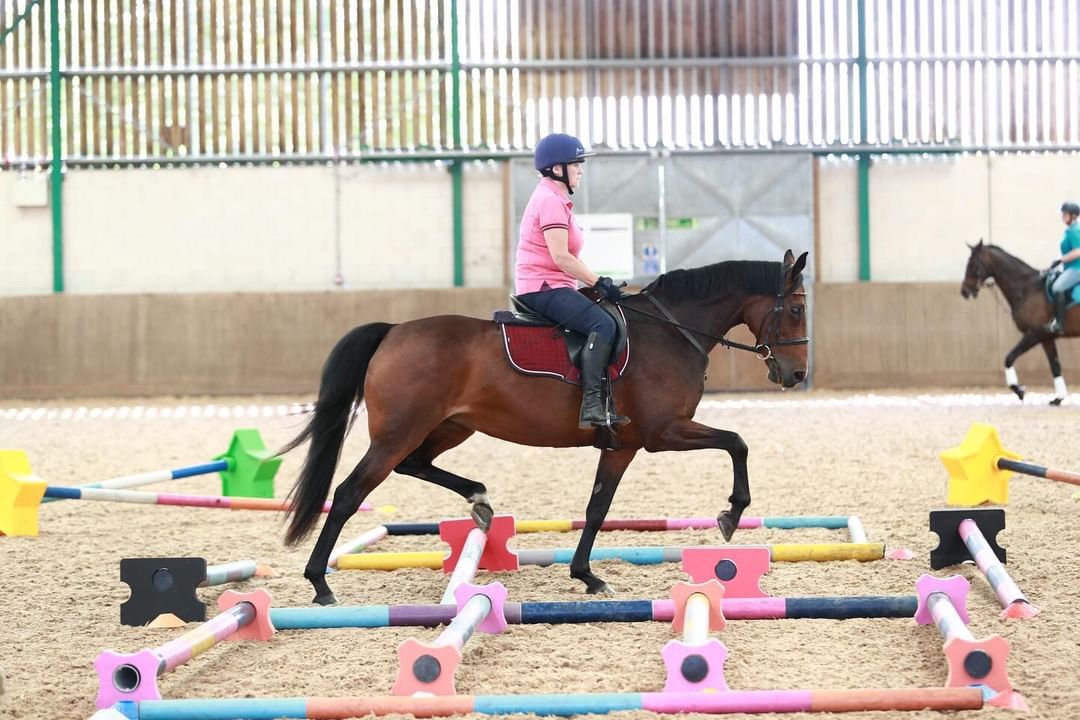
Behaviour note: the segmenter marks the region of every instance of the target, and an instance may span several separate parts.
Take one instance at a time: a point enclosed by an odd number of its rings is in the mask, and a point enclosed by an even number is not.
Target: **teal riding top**
[[[1066,228],[1060,247],[1062,256],[1075,249],[1080,248],[1080,222],[1075,222]],[[1069,269],[1080,269],[1080,258],[1077,258],[1063,265]]]

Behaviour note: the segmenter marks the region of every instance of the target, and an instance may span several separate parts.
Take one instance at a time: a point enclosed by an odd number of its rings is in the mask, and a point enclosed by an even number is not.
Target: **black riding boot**
[[[581,368],[583,391],[583,396],[579,420],[579,429],[589,429],[609,425],[615,426],[630,422],[629,418],[617,415],[612,397],[611,416],[607,414],[602,392],[602,385],[604,374],[609,363],[611,346],[594,331],[588,336],[586,344],[581,353]]]
[[[1065,328],[1065,318],[1068,305],[1069,296],[1071,293],[1071,287],[1070,290],[1062,293],[1054,293],[1054,317],[1048,325],[1048,329],[1057,334],[1064,334]]]

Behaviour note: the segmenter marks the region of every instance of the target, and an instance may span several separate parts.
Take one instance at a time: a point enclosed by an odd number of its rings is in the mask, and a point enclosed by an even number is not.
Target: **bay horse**
[[[314,603],[325,605],[337,602],[325,578],[329,557],[343,527],[364,500],[393,470],[454,491],[471,504],[471,516],[486,532],[494,513],[484,485],[432,465],[436,458],[478,432],[516,444],[543,447],[576,447],[592,445],[595,431],[577,429],[581,389],[558,380],[525,376],[512,369],[505,356],[500,327],[491,321],[458,316],[436,316],[398,324],[372,323],[354,328],[339,340],[324,363],[316,408],[302,431],[277,454],[283,454],[311,440],[303,468],[290,494],[294,503],[284,541],[295,546],[311,532],[328,494],[343,442],[361,401],[366,402],[370,444],[364,456],[334,492],[332,505],[303,573],[315,589]],[[624,472],[641,448],[648,452],[720,449],[730,454],[734,478],[729,508],[718,515],[719,530],[729,541],[750,498],[747,465],[748,447],[738,434],[694,422],[693,417],[704,390],[708,352],[718,343],[756,352],[766,365],[770,381],[788,389],[806,380],[807,365],[806,303],[802,277],[807,253],[796,260],[789,249],[783,262],[732,261],[662,274],[639,294],[626,296],[618,302],[632,316],[627,326],[634,358],[616,385],[620,410],[633,420],[618,431],[621,448],[601,452],[582,533],[570,566],[570,576],[583,582],[588,593],[612,592],[591,570],[589,559],[593,544]],[[727,341],[724,334],[744,322],[757,338],[753,347]]]
[[[1019,383],[1014,364],[1017,358],[1036,345],[1041,344],[1048,360],[1054,381],[1055,397],[1049,404],[1060,405],[1067,395],[1056,345],[1057,336],[1046,327],[1053,314],[1053,308],[1046,295],[1044,274],[1001,248],[981,241],[972,247],[961,288],[962,298],[975,298],[980,290],[991,278],[1002,293],[1010,307],[1013,322],[1022,334],[1020,341],[1009,351],[1004,360],[1006,385],[1023,401],[1026,390]],[[1065,336],[1080,336],[1080,318],[1071,307],[1066,314]]]

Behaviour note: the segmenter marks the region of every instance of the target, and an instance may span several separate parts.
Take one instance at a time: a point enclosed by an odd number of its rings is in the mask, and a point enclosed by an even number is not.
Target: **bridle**
[[[780,283],[781,291],[776,294],[776,304],[770,311],[763,324],[768,326],[775,338],[770,342],[768,332],[762,333],[766,341],[751,345],[729,340],[723,336],[718,336],[681,324],[669,310],[654,296],[644,290],[638,295],[643,295],[663,314],[663,318],[620,303],[620,306],[639,314],[674,326],[708,362],[708,354],[692,333],[711,339],[726,348],[741,350],[755,353],[763,362],[775,359],[773,347],[808,345],[811,339],[807,336],[792,338],[780,337],[785,298],[793,296],[806,296],[806,291],[797,291],[794,285],[784,291],[784,275],[782,270]]]
[[[806,291],[796,291],[793,285],[791,289],[777,294],[777,303],[770,312],[765,321],[774,332],[774,338],[770,343],[768,333],[763,333],[767,343],[760,343],[754,347],[754,351],[765,361],[774,358],[772,347],[778,347],[800,345],[807,345],[810,341],[808,336],[792,338],[780,338],[780,332],[784,308],[784,301],[786,297],[797,296],[806,296]]]
[[[973,254],[968,263],[972,266],[973,271],[973,275],[976,287],[988,287],[994,284],[991,277],[992,273],[986,266],[981,257]]]

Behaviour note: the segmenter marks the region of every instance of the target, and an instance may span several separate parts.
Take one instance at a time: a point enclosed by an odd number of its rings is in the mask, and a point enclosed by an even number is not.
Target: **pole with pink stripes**
[[[99,678],[99,690],[96,702],[98,708],[108,708],[121,701],[136,701],[162,698],[157,685],[157,678],[200,655],[221,641],[230,640],[267,640],[276,632],[270,620],[270,596],[265,590],[260,589],[251,593],[225,592],[219,599],[219,615],[194,629],[156,648],[143,650],[133,654],[125,654],[104,650],[93,664]]]
[[[959,523],[959,533],[978,568],[984,575],[994,591],[1003,609],[1001,616],[1009,618],[1030,618],[1039,614],[1040,610],[1029,602],[1018,586],[1008,574],[1003,565],[997,558],[975,521],[971,519],[965,519]]]

